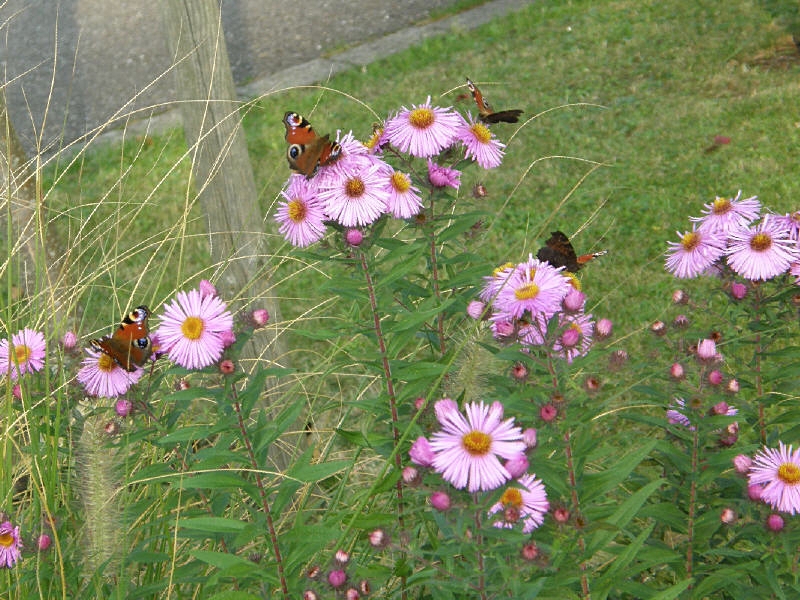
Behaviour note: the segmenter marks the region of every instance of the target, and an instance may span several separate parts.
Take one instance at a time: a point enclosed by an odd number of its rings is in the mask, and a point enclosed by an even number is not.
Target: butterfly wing
[[[105,336],[101,338],[91,340],[91,344],[95,349],[104,353],[111,357],[125,370],[131,372],[145,363],[152,353],[152,343],[149,337],[147,322],[150,312],[146,306],[142,305],[138,307],[126,316],[111,336]]]
[[[577,256],[571,243],[565,234],[560,231],[551,232],[550,238],[546,241],[546,245],[537,252],[537,258],[542,261],[546,261],[556,268],[565,267],[567,271],[575,273],[579,270],[581,265],[578,263]]]
[[[492,124],[498,122],[515,123],[519,121],[519,118],[523,111],[519,109],[512,109],[492,113],[481,117],[484,122]]]
[[[487,99],[485,99],[477,86],[467,77],[467,85],[477,105],[480,120],[490,124],[499,122],[516,123],[523,111],[519,109],[514,109],[495,112]]]
[[[283,121],[286,129],[285,138],[289,145],[287,152],[287,160],[291,169],[310,178],[315,174],[319,166],[325,166],[331,164],[341,157],[341,145],[331,141],[329,135],[318,136],[308,121],[297,113],[289,111],[285,113]]]

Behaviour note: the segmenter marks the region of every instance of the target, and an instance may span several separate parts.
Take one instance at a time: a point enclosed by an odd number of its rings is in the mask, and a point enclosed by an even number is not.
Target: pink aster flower
[[[537,314],[542,314],[547,319],[560,310],[562,301],[570,289],[569,280],[562,275],[558,269],[529,255],[529,261],[518,265],[508,279],[506,283],[498,292],[494,304],[499,313],[513,319],[518,319],[526,313],[535,318]]]
[[[110,355],[87,348],[88,357],[84,358],[77,374],[77,379],[84,387],[89,396],[112,398],[125,394],[131,386],[137,383],[145,371],[138,367],[131,373],[123,369]]]
[[[474,121],[470,113],[468,122],[463,120],[456,133],[457,139],[465,145],[465,158],[473,158],[483,169],[489,169],[497,167],[501,164],[504,153],[505,145],[498,140],[485,124],[479,121]]]
[[[428,178],[430,183],[436,188],[451,187],[458,190],[460,186],[460,178],[461,172],[457,170],[442,166],[428,159]]]
[[[413,186],[411,180],[407,174],[397,171],[389,172],[385,203],[387,211],[395,218],[406,219],[416,216],[422,209],[423,205],[417,188]]]
[[[519,478],[513,486],[509,486],[503,493],[499,501],[489,509],[488,514],[492,515],[502,512],[502,519],[494,522],[494,526],[500,528],[512,528],[521,521],[523,525],[522,532],[526,534],[531,532],[543,523],[545,515],[549,509],[549,505],[543,483],[530,474],[526,474]]]
[[[325,216],[322,206],[317,197],[317,191],[314,184],[302,174],[292,174],[289,178],[287,188],[281,192],[286,201],[280,202],[274,218],[279,224],[279,230],[289,242],[298,247],[305,247],[322,239],[325,233],[325,227],[324,222]]]
[[[377,220],[386,210],[385,166],[376,162],[368,163],[355,163],[349,168],[336,167],[334,172],[336,176],[327,178],[320,186],[319,197],[328,216],[345,227],[366,226]]]
[[[780,224],[780,228],[786,229],[790,238],[797,241],[800,240],[800,211],[795,211],[781,216],[776,215],[772,217],[776,222]]]
[[[429,96],[425,104],[415,105],[410,109],[403,107],[397,115],[387,120],[384,127],[384,137],[402,152],[406,152],[414,156],[423,158],[436,155],[444,149],[450,146],[456,138],[457,131],[463,120],[460,114],[448,108],[432,107]]]
[[[495,268],[490,276],[484,277],[484,286],[479,296],[484,302],[491,303],[495,298],[500,289],[504,286],[511,275],[514,272],[515,264],[508,262]]]
[[[669,424],[682,426],[694,430],[694,429],[688,416],[681,412],[685,410],[685,400],[681,398],[674,398],[674,408],[671,408],[666,411],[666,416]]]
[[[17,380],[20,375],[36,372],[42,369],[46,352],[46,345],[44,335],[40,332],[26,328],[12,335],[10,345],[8,340],[0,340],[0,374],[8,374],[13,381]]]
[[[587,354],[591,346],[594,329],[594,324],[591,314],[567,314],[561,313],[559,317],[561,332],[553,346],[554,351],[571,364],[574,359]]]
[[[761,205],[756,196],[741,200],[741,190],[733,199],[717,197],[713,202],[704,205],[703,218],[692,217],[690,220],[698,223],[697,230],[703,232],[725,234],[735,229],[748,226],[748,224],[758,218],[761,209]]]
[[[488,406],[483,403],[469,403],[465,406],[466,418],[459,412],[456,403],[445,398],[435,404],[435,412],[443,430],[433,434],[430,444],[434,452],[433,467],[447,481],[459,489],[467,488],[469,492],[494,490],[510,479],[510,475],[501,462],[500,458],[508,460],[518,457],[525,449],[521,429],[513,424],[513,418],[502,421],[503,407],[498,401]]]
[[[762,222],[751,228],[739,228],[728,233],[728,239],[727,262],[734,272],[747,279],[754,280],[768,280],[787,271],[792,263],[800,259],[797,246],[797,242],[789,237],[789,232],[767,214]]]
[[[670,249],[667,253],[666,264],[666,269],[678,278],[691,278],[699,275],[725,254],[725,239],[719,234],[711,232],[703,232],[694,230],[680,234],[680,242],[669,242]]]
[[[800,511],[800,449],[793,451],[792,446],[786,446],[779,441],[779,449],[764,448],[756,454],[750,471],[749,480],[749,485],[763,485],[760,499],[775,509],[793,515]]]
[[[19,526],[14,526],[9,520],[0,523],[0,568],[12,568],[21,558],[21,550],[22,544]]]
[[[172,361],[188,369],[203,369],[219,360],[225,347],[226,337],[233,327],[233,318],[225,303],[217,297],[203,297],[196,289],[188,292],[178,292],[174,301],[164,307],[164,314],[157,332],[158,338]]]
[[[413,463],[423,467],[429,467],[432,465],[435,454],[431,448],[429,441],[424,436],[420,436],[412,445],[409,451],[409,455]]]

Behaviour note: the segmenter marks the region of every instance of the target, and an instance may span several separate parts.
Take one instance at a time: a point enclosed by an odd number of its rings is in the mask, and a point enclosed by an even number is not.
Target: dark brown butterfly
[[[546,245],[537,251],[537,258],[541,261],[546,261],[556,268],[561,267],[565,267],[566,271],[574,273],[578,271],[583,265],[597,257],[607,254],[605,250],[593,253],[578,256],[566,235],[560,231],[551,232],[550,238],[546,241]]]
[[[283,121],[286,128],[285,138],[289,145],[287,152],[287,159],[291,169],[310,178],[315,174],[319,166],[325,166],[333,163],[341,157],[341,145],[331,141],[329,135],[318,136],[308,121],[297,113],[289,111],[285,113]]]
[[[131,372],[144,365],[152,353],[152,343],[149,336],[147,321],[151,310],[146,306],[142,305],[135,309],[124,318],[119,326],[111,336],[105,336],[99,339],[94,339],[90,341],[93,348],[104,353],[112,358],[125,370]]]
[[[469,78],[466,78],[468,87],[477,105],[479,113],[480,120],[490,124],[499,122],[514,123],[518,121],[523,111],[518,109],[507,110],[495,112],[490,104],[483,96],[481,92]]]

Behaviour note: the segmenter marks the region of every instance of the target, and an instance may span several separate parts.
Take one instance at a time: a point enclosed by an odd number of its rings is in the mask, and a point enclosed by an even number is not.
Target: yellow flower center
[[[478,456],[482,456],[488,453],[491,445],[491,437],[483,432],[474,430],[462,436],[462,445],[471,455]]]
[[[505,506],[518,507],[522,507],[522,496],[520,490],[516,488],[507,488],[499,500]]]
[[[288,202],[288,218],[295,223],[300,223],[305,220],[307,213],[307,206],[301,199],[294,199]]]
[[[345,185],[345,192],[348,197],[353,198],[358,198],[364,194],[366,188],[362,180],[358,178],[351,178],[353,179],[348,179]]]
[[[14,536],[10,533],[4,533],[0,535],[0,546],[8,548],[14,544]]]
[[[681,240],[681,244],[686,251],[690,252],[697,248],[701,241],[701,237],[699,233],[695,232],[688,232],[683,235]]]
[[[418,129],[426,129],[434,123],[435,119],[434,112],[429,108],[417,108],[409,113],[409,121],[412,126]]]
[[[528,283],[524,284],[515,290],[515,296],[517,300],[521,301],[534,299],[538,295],[539,291],[539,287],[533,282]]]
[[[13,351],[15,359],[17,365],[25,364],[28,360],[31,354],[31,349],[26,345],[15,345]]]
[[[181,325],[182,334],[188,339],[194,341],[200,338],[204,330],[204,321],[198,317],[192,316],[188,316]]]
[[[778,476],[785,484],[794,485],[800,483],[800,467],[793,463],[782,463],[778,469]]]
[[[409,177],[404,173],[395,171],[392,175],[391,179],[391,183],[393,187],[396,191],[400,193],[404,193],[408,191],[411,186],[411,182]]]
[[[750,245],[751,249],[757,252],[763,252],[770,249],[772,245],[772,239],[770,235],[765,233],[758,233],[752,237],[750,241]]]
[[[569,280],[570,285],[576,290],[581,291],[581,283],[575,274],[571,273],[563,273]]]
[[[718,197],[714,201],[712,205],[712,210],[713,214],[718,215],[725,214],[732,210],[733,206],[730,199],[726,198],[722,198]]]
[[[491,133],[485,125],[481,123],[473,123],[471,126],[471,130],[473,134],[478,141],[483,144],[488,144],[491,139]]]
[[[98,359],[97,364],[98,368],[102,371],[107,373],[111,371],[115,368],[116,364],[115,360],[112,357],[105,353],[101,353]]]
[[[379,128],[375,128],[370,138],[363,145],[368,149],[372,149],[377,146],[384,129]]]
[[[505,270],[508,269],[513,268],[513,263],[508,262],[499,266],[492,271],[492,276],[496,278],[502,275]]]

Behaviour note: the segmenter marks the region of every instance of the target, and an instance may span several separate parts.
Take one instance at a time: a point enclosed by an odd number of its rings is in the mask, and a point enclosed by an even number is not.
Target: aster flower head
[[[698,223],[697,230],[703,232],[725,234],[732,230],[747,226],[751,222],[758,218],[761,209],[761,205],[756,196],[741,200],[741,191],[739,191],[735,198],[716,197],[714,201],[704,205],[703,217],[692,217],[691,221]]]
[[[125,394],[132,385],[136,384],[144,373],[143,369],[137,366],[134,371],[129,372],[124,369],[108,354],[87,348],[86,351],[88,355],[82,362],[76,378],[82,384],[88,395],[98,397],[114,398]]]
[[[458,190],[460,186],[460,180],[461,172],[457,170],[442,166],[428,159],[428,178],[430,183],[437,188],[451,187]]]
[[[507,262],[495,268],[490,276],[484,276],[484,286],[479,295],[480,299],[490,304],[495,298],[500,289],[505,285],[511,275],[514,271],[515,266],[512,262]]]
[[[797,247],[797,242],[789,237],[789,231],[781,226],[780,222],[767,215],[760,223],[750,228],[742,227],[729,232],[728,237],[727,261],[732,270],[744,278],[752,280],[767,280],[788,271],[793,262],[800,260],[800,253]]]
[[[468,403],[465,407],[466,417],[460,413],[454,401],[445,399],[437,402],[434,409],[442,430],[433,434],[430,445],[435,455],[432,462],[433,469],[459,490],[467,488],[469,492],[494,490],[510,479],[510,475],[499,459],[515,459],[525,451],[521,428],[513,425],[513,418],[502,421],[503,409],[501,404]]]
[[[179,291],[172,302],[164,307],[164,315],[157,331],[158,338],[172,361],[188,369],[201,369],[218,361],[222,354],[228,334],[233,329],[233,317],[222,300],[215,296],[203,297],[196,289],[188,292]]]
[[[305,247],[322,239],[325,233],[324,221],[326,216],[317,195],[316,184],[301,174],[291,174],[287,186],[281,193],[286,201],[280,202],[274,218],[278,222],[280,233],[293,245],[297,247]]]
[[[42,369],[46,352],[46,345],[44,335],[40,332],[26,328],[11,336],[11,343],[8,339],[0,340],[0,374],[8,374],[12,381],[16,381],[23,374],[36,372]]]
[[[774,509],[794,515],[800,511],[800,449],[794,451],[791,445],[787,446],[779,442],[779,449],[765,448],[759,451],[754,458],[749,477],[749,485],[763,485],[760,498]]]
[[[21,558],[21,550],[22,544],[19,526],[14,526],[10,521],[6,520],[0,523],[0,568],[12,568]]]
[[[793,240],[800,241],[800,211],[795,211],[791,213],[787,213],[781,216],[773,216],[772,218],[781,225],[779,226],[788,232],[788,236]]]
[[[725,253],[725,238],[720,234],[712,232],[700,232],[693,227],[692,231],[679,234],[680,242],[669,242],[670,248],[667,253],[666,264],[667,271],[680,278],[691,278],[700,275]]]
[[[323,205],[325,213],[332,219],[346,227],[365,226],[375,222],[386,210],[386,197],[385,172],[386,166],[376,162],[366,163],[359,162],[346,168],[337,166],[330,172],[335,173],[320,184],[319,198]]]
[[[412,185],[410,177],[405,173],[398,171],[389,171],[387,174],[388,178],[385,199],[386,209],[393,217],[401,219],[407,219],[415,216],[422,210],[423,206],[419,193],[419,189]]]
[[[575,358],[586,355],[591,347],[594,328],[591,314],[568,314],[560,313],[559,320],[561,333],[557,338],[553,346],[554,351],[571,364]]]
[[[384,138],[402,152],[410,153],[412,156],[424,158],[437,155],[444,149],[450,146],[456,138],[458,128],[463,122],[463,117],[449,107],[443,108],[431,106],[430,95],[424,104],[414,105],[412,109],[403,107],[397,115],[387,120],[384,127]]]
[[[471,113],[468,121],[463,121],[456,134],[458,140],[465,145],[465,158],[473,158],[483,169],[489,169],[497,167],[501,164],[504,152],[505,145],[498,140],[485,124],[479,121],[474,121]]]
[[[512,528],[519,522],[523,523],[522,533],[528,534],[543,523],[545,515],[549,509],[549,505],[543,483],[530,474],[525,474],[506,489],[498,502],[489,509],[488,514],[493,515],[501,513],[503,518],[494,522],[494,526],[500,528]]]
[[[529,255],[529,260],[518,265],[508,278],[507,282],[499,290],[493,305],[502,316],[518,319],[527,313],[533,318],[540,314],[548,319],[561,309],[561,302],[570,289],[569,280],[556,268]]]

